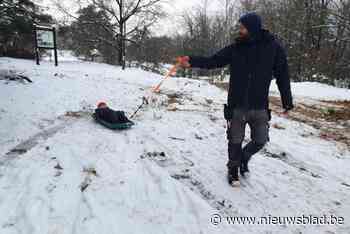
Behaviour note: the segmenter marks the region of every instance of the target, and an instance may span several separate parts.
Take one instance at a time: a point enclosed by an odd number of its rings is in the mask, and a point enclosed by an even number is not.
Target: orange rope
[[[170,77],[170,76],[175,75],[176,71],[177,71],[178,67],[180,67],[182,60],[181,62],[180,56],[177,60],[176,64],[171,67],[171,68],[165,76],[160,82],[157,86],[156,86],[151,90],[155,93],[159,93],[160,92],[160,88],[164,81]],[[143,101],[142,103],[138,108],[132,115],[130,118],[131,119],[135,116],[137,112],[141,109],[144,104],[149,104],[149,98],[151,97],[143,97]]]
[[[160,87],[166,79],[168,79],[170,76],[175,74],[177,70],[180,65],[180,64],[178,61],[169,71],[163,79],[158,85],[153,88],[153,92],[158,93],[160,92]]]

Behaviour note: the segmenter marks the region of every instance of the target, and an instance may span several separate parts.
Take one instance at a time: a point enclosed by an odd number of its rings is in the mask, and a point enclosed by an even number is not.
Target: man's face
[[[246,27],[241,23],[240,22],[239,29],[239,37],[243,39],[243,38],[247,38],[249,37],[249,33]]]

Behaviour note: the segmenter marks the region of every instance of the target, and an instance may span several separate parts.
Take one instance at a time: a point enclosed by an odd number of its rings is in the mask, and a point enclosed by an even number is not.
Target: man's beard
[[[243,40],[245,40],[249,38],[249,35],[245,34],[243,34],[239,32],[239,38]]]

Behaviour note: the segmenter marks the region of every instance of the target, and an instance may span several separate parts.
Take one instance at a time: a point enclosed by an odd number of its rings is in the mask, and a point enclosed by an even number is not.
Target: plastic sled
[[[123,130],[131,128],[134,124],[132,121],[127,122],[123,123],[110,123],[103,120],[97,117],[94,112],[94,114],[92,114],[92,116],[96,122],[102,125],[107,128],[114,130]]]

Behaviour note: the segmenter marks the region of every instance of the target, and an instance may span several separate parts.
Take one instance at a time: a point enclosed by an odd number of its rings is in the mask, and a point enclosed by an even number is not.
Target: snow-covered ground
[[[58,50],[58,57],[59,63],[63,61],[65,62],[69,61],[71,62],[75,62],[79,61],[79,58],[74,55],[73,51],[69,50]],[[54,50],[48,50],[47,52],[47,56],[44,56],[43,59],[44,61],[48,61],[50,62],[54,61]]]
[[[226,93],[204,81],[181,78],[171,78],[164,83],[161,94],[152,96],[156,101],[140,111],[134,120],[136,124],[132,129],[119,132],[106,129],[94,122],[89,115],[98,101],[106,101],[112,108],[126,111],[130,115],[141,102],[142,96],[149,96],[151,87],[161,80],[161,76],[136,69],[123,70],[109,65],[75,61],[61,62],[57,68],[52,63],[44,62],[38,67],[33,61],[5,58],[0,58],[0,70],[14,70],[31,78],[34,82],[26,84],[13,81],[0,80],[0,233],[48,233],[52,234],[77,233],[119,234],[134,233],[154,234],[162,233],[350,233],[350,154],[347,148],[335,142],[319,139],[317,130],[305,124],[274,116],[270,125],[276,124],[284,128],[271,128],[269,144],[252,159],[250,177],[242,180],[240,188],[231,188],[226,181],[227,143],[225,137],[225,123],[222,112],[222,106],[226,100]],[[291,225],[227,224],[226,217],[299,217],[304,215],[317,217],[333,215],[340,219],[344,217],[343,224],[333,225]],[[330,100],[343,98],[349,93],[344,90],[342,94],[317,84],[307,84],[308,90],[292,88],[295,95],[317,99],[321,96]],[[214,226],[210,219],[216,214],[222,217],[221,223]],[[80,111],[80,117],[64,116],[67,111]],[[85,190],[81,191],[81,185],[88,185]],[[172,104],[168,106],[169,97]]]

